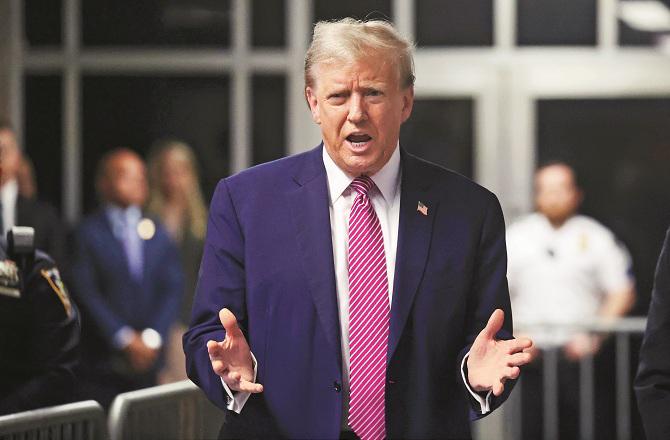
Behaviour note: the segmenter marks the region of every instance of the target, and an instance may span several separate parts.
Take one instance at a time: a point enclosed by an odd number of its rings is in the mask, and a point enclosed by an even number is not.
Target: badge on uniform
[[[57,295],[62,303],[64,307],[68,317],[72,317],[72,305],[71,303],[65,287],[60,276],[60,274],[57,268],[54,267],[48,270],[42,269],[41,274],[46,280],[52,289]]]
[[[9,297],[19,298],[21,297],[20,288],[20,282],[18,269],[14,261],[10,260],[2,260],[0,263],[0,295],[11,296]]]
[[[589,244],[589,240],[587,235],[583,233],[582,233],[579,238],[579,246],[580,252],[584,252],[588,250]]]

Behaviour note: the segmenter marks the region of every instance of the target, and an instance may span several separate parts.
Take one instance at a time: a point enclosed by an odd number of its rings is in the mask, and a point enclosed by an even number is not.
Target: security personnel
[[[0,241],[0,415],[71,402],[75,394],[73,370],[78,360],[78,349],[80,334],[79,314],[62,282],[59,272],[53,261],[47,254],[34,250],[34,229],[25,227],[14,227],[7,233],[7,241]]]

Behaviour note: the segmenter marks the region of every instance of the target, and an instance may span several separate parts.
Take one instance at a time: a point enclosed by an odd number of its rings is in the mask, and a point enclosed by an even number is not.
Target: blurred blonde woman
[[[162,384],[186,379],[184,354],[181,345],[181,337],[188,325],[203,246],[207,219],[207,212],[199,183],[199,176],[195,156],[192,150],[186,143],[176,140],[163,140],[154,144],[149,155],[148,164],[151,189],[148,210],[160,218],[179,248],[186,281],[183,304],[179,319],[173,329],[167,352],[166,366],[159,379]]]

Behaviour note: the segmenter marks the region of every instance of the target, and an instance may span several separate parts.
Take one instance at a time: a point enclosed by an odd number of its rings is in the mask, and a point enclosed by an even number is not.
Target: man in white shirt
[[[577,417],[569,416],[569,408],[576,406],[577,396],[568,396],[565,388],[578,381],[576,362],[585,357],[598,353],[604,338],[564,327],[587,322],[599,318],[612,319],[625,315],[633,305],[635,298],[634,282],[631,273],[631,260],[626,250],[609,230],[592,218],[576,214],[584,196],[577,185],[575,171],[565,163],[555,162],[540,167],[535,174],[536,212],[520,219],[510,226],[507,236],[509,264],[508,275],[514,318],[519,327],[526,326],[535,343],[535,354],[539,355],[541,350],[560,348],[564,358],[560,366],[563,409],[561,426],[576,425]],[[537,396],[540,391],[533,384],[539,370],[536,364],[524,378],[524,395],[528,404],[524,405],[525,429],[535,429],[539,431],[523,433],[528,439],[541,432],[533,414],[538,414]],[[562,436],[568,437],[577,433],[565,432]],[[542,328],[543,324],[556,327]],[[571,397],[572,403],[565,403]]]

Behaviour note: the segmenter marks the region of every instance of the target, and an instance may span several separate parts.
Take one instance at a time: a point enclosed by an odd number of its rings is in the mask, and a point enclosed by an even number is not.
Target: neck
[[[545,216],[551,225],[554,229],[558,229],[564,225],[573,215],[567,216],[568,217],[554,218],[550,218],[545,215]]]

